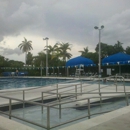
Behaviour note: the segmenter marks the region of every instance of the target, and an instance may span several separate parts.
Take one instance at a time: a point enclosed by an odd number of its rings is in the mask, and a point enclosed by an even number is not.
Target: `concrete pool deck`
[[[37,130],[33,128],[25,125],[12,120],[6,118],[2,116],[0,116],[0,130]]]
[[[129,106],[122,108],[108,113],[106,114],[101,115],[85,121],[83,121],[79,123],[74,124],[70,126],[60,129],[61,130],[129,130],[130,128],[130,117],[129,119],[130,115],[130,106]],[[17,122],[16,121],[10,120],[1,116],[0,117],[0,130],[37,130],[33,128],[32,128]]]
[[[126,122],[130,121],[129,119],[130,113],[130,107],[128,106],[108,113],[100,116],[95,117],[89,120],[84,121],[70,126],[60,129],[63,130],[113,130],[117,129],[118,127],[116,129],[116,123],[119,124],[121,124],[122,120],[126,121]],[[47,86],[49,87],[45,87],[28,91],[25,92],[25,100],[29,100],[42,97],[41,96],[41,91],[45,91],[56,88],[56,86]],[[0,95],[4,96],[11,97],[19,99],[21,99],[23,98],[22,93],[23,95],[22,91],[12,91],[11,93],[9,89],[9,91],[5,90],[1,90],[1,91]],[[106,88],[107,84],[102,84],[101,87],[101,92],[116,92],[116,88],[114,85]],[[83,87],[83,92],[98,92],[98,83],[96,87],[94,83],[91,87]],[[9,100],[1,98],[0,99],[0,105],[7,105],[9,102]],[[5,124],[1,124],[0,122],[0,126],[1,130],[15,130],[15,128],[13,129],[6,128]],[[84,98],[96,96],[99,94],[93,95],[94,94],[90,94],[88,95],[83,95],[78,97],[80,100],[80,98]],[[129,130],[125,128],[127,128],[128,124],[124,125],[122,124],[120,128],[123,128],[118,130]],[[118,86],[118,92],[123,92],[124,90],[125,89],[121,86]],[[126,86],[126,92],[130,92],[130,87],[128,86]],[[21,125],[18,130],[22,130],[22,127],[24,128],[23,130],[26,130],[25,127]],[[84,102],[83,101],[79,101],[76,103],[80,104],[84,104]],[[9,119],[8,119],[3,119],[8,121],[9,120],[10,123],[9,127],[14,121],[11,123]],[[67,86],[64,84],[60,84],[60,87]],[[104,94],[105,97],[105,95],[109,95],[111,96],[116,94]],[[35,130],[30,128],[29,128],[27,130]],[[107,126],[112,126],[110,127],[105,127]],[[2,119],[0,116],[0,120]],[[62,92],[62,90],[59,91]],[[113,122],[116,122],[115,124]],[[54,92],[56,92],[55,90]],[[71,92],[73,92],[72,90]],[[123,123],[125,123],[124,121]],[[18,124],[20,124],[19,122]]]
[[[122,108],[102,115],[101,115],[85,121],[80,122],[61,129],[59,130],[130,130],[130,106],[129,106]]]

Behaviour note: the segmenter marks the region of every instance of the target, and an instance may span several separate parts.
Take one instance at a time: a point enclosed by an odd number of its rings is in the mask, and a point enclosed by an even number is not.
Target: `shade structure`
[[[129,64],[130,62],[130,55],[123,53],[117,53],[113,55],[111,55],[107,57],[102,60],[102,65],[113,65],[117,64],[122,65]]]
[[[107,57],[102,60],[102,65],[119,65],[119,74],[121,74],[121,65],[125,65],[130,64],[130,55],[123,53],[117,53],[113,55],[111,55]]]
[[[80,56],[79,56],[77,57],[76,57],[67,61],[66,63],[66,67],[70,67],[68,66],[73,67],[82,65],[85,66],[95,66],[94,62],[91,60],[91,59]]]

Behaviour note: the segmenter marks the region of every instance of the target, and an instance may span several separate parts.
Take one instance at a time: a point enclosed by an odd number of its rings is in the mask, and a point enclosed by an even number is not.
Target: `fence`
[[[9,119],[13,118],[12,117],[32,124],[46,129],[48,130],[61,126],[65,124],[79,120],[87,117],[89,119],[94,115],[106,113],[112,111],[110,110],[95,113],[91,113],[91,110],[93,106],[97,106],[97,105],[101,106],[107,103],[103,103],[104,100],[112,98],[124,98],[127,106],[129,105],[129,92],[126,92],[125,84],[124,83],[124,79],[122,80],[122,78],[123,77],[110,77],[106,79],[108,80],[112,80],[112,78],[113,78],[115,83],[113,84],[117,87],[116,88],[115,92],[102,92],[99,90],[103,88],[101,86],[97,88],[98,92],[83,92],[83,88],[87,86],[81,81],[79,82],[81,83],[75,83],[70,85],[66,85],[62,87],[61,88],[59,84],[56,84],[56,88],[47,91],[41,92],[41,103],[29,101],[25,100],[25,91],[27,90],[22,90],[23,92],[23,99],[18,99],[0,95],[0,98],[3,98],[8,100],[9,104],[8,106],[9,106],[8,112],[6,112],[0,111],[0,113],[9,116]],[[13,101],[15,101],[22,104],[24,109],[26,108],[26,104],[37,105],[35,106],[40,106],[41,110],[41,114],[46,114],[46,124],[40,124],[33,121],[16,116],[12,114],[13,109],[12,108],[14,104]],[[55,109],[58,110],[58,115],[57,120],[58,118],[61,119],[66,115],[62,114],[63,109],[67,109],[71,108],[72,110],[80,107],[75,104],[77,104],[81,101],[87,102],[85,103],[81,107],[86,107],[86,113],[88,114],[78,117],[68,120],[62,121],[61,123],[53,124],[51,120],[52,118],[51,111]],[[117,86],[117,82],[118,78],[121,78],[122,82],[123,82],[124,91],[122,92],[116,92],[118,91]],[[52,98],[56,97],[56,100],[45,104],[44,102],[48,97],[52,97]],[[103,96],[103,95],[106,94],[117,94],[119,95]],[[90,94],[94,94],[94,96],[93,97],[89,97]],[[82,96],[85,96],[83,97],[85,98],[78,98]],[[100,82],[101,79],[97,81],[100,83]],[[63,90],[65,91],[60,91]],[[88,95],[86,96],[83,95]]]

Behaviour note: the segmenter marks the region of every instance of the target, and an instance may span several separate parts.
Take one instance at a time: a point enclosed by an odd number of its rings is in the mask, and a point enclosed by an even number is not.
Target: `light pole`
[[[41,65],[41,78],[42,76],[42,60],[41,63],[40,67]]]
[[[98,30],[99,30],[99,72],[98,70],[99,74],[99,77],[101,77],[101,31],[104,27],[103,24],[100,28],[96,26],[94,28]]]
[[[46,76],[48,76],[48,42],[49,38],[47,37],[42,39],[45,40],[46,40]]]

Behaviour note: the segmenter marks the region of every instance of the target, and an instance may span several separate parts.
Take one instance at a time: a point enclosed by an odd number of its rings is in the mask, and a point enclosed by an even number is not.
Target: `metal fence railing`
[[[49,130],[66,124],[72,122],[85,118],[89,119],[93,116],[100,114],[106,113],[112,111],[112,110],[101,111],[93,113],[92,114],[93,106],[100,106],[100,107],[108,103],[104,103],[104,101],[108,99],[112,99],[116,98],[116,100],[119,99],[124,99],[126,106],[130,105],[129,104],[129,98],[130,92],[126,92],[125,84],[124,81],[125,81],[123,77],[116,76],[112,77],[112,76],[108,78],[105,79],[114,81],[114,84],[116,88],[115,91],[111,92],[101,92],[101,89],[105,87],[109,87],[109,85],[103,86],[104,87],[99,86],[94,89],[98,91],[96,92],[92,92],[93,90],[86,92],[83,91],[84,88],[88,87],[88,84],[86,84],[80,79],[78,83],[62,85],[58,84],[55,85],[57,86],[53,89],[45,91],[42,91],[40,95],[39,96],[41,100],[41,102],[27,101],[25,98],[25,91],[27,90],[22,90],[23,92],[23,99],[19,99],[0,95],[0,99],[1,98],[8,100],[8,111],[4,112],[0,109],[0,113],[6,115],[11,119],[12,117],[21,120],[32,124],[43,128]],[[26,109],[26,106],[30,106],[28,104],[31,106],[39,106],[41,115],[45,115],[43,120],[46,120],[46,123],[41,121],[41,124],[37,122],[27,119],[17,116],[13,113],[13,106],[15,105],[14,101],[22,105],[23,106],[19,109]],[[68,109],[72,109],[70,110],[72,111],[80,107],[86,107],[85,112],[85,114],[75,117],[70,118],[72,119],[67,119],[69,118],[65,116],[68,114],[64,114],[64,110],[67,109],[66,112],[69,112]],[[55,110],[58,111],[56,119],[61,121],[58,123],[52,123],[55,122],[51,119],[53,118],[53,114],[52,114]],[[117,81],[122,81],[123,85],[123,89],[124,88],[122,92],[117,92],[118,90],[118,86]],[[55,98],[55,100],[53,101],[48,101],[48,103],[45,103],[45,99],[46,100],[51,98]],[[104,80],[100,78],[96,80],[100,85],[101,80]],[[83,105],[79,106],[78,104],[83,101]],[[89,82],[94,82],[92,81],[91,81]],[[31,118],[36,118],[34,117],[33,117]]]
[[[4,98],[8,100],[9,100],[9,110],[8,112],[4,112],[0,111],[1,114],[4,114],[10,117],[8,118],[11,119],[12,117],[18,119],[32,124],[46,129],[49,130],[53,128],[58,127],[71,122],[82,119],[87,117],[89,120],[92,116],[105,113],[112,111],[110,110],[108,110],[100,112],[95,113],[91,113],[91,107],[95,105],[98,106],[98,105],[101,106],[107,103],[103,103],[103,97],[104,99],[117,98],[124,98],[127,106],[129,105],[129,97],[130,91],[129,93],[125,92],[105,92],[97,93],[99,92],[95,92],[93,93],[66,93],[58,94],[58,100],[55,102],[50,102],[49,104],[45,104],[36,102],[27,101],[13,98],[2,96],[0,96],[0,98]],[[12,101],[15,100],[22,103],[23,104],[29,104],[39,106],[41,107],[41,114],[46,114],[46,125],[44,124],[40,124],[33,121],[31,121],[27,119],[22,118],[12,114],[12,108],[13,104]],[[69,119],[60,123],[59,123],[52,125],[51,124],[51,109],[57,109],[59,111],[57,117],[58,119],[64,118],[65,115],[61,112],[65,110],[64,109],[72,108],[72,110],[78,106],[73,105],[71,106],[66,105],[69,104],[78,104],[76,103],[80,101],[85,101],[86,103],[82,107],[85,105],[87,107],[86,110],[86,114],[82,116],[78,116],[77,118]],[[82,95],[80,94],[98,94],[99,96],[96,95],[92,97],[88,97],[80,99],[75,98],[77,94],[78,95]],[[64,97],[64,95],[68,96],[68,97],[73,95],[73,100],[66,100],[61,98]],[[106,96],[102,96],[105,94],[122,94],[120,95],[116,95]],[[48,93],[53,95],[58,93],[50,93]],[[99,99],[97,100],[93,101],[93,99]],[[44,111],[43,113],[43,109],[44,107]],[[98,101],[100,102],[97,102]],[[95,102],[97,103],[94,103]]]

